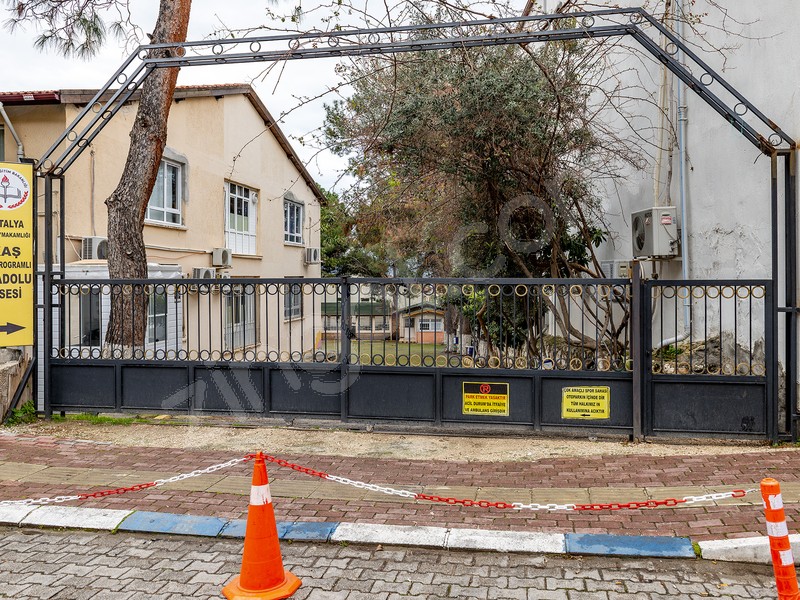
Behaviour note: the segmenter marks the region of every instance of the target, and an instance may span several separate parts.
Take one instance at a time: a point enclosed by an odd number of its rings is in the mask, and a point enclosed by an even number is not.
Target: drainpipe
[[[679,160],[679,207],[681,231],[680,235],[681,245],[681,278],[686,282],[689,278],[689,257],[686,209],[687,183],[686,162],[687,162],[686,139],[688,120],[688,107],[686,103],[686,89],[682,80],[678,80],[677,95],[678,138]],[[658,349],[683,341],[689,337],[691,329],[691,298],[687,297],[684,301],[684,307],[683,332],[670,339],[661,340]],[[677,36],[684,42],[684,0],[678,3],[679,9],[676,30]],[[685,56],[682,49],[678,56],[678,61],[683,62]]]
[[[24,147],[22,142],[20,138],[14,128],[5,110],[2,102],[0,102],[0,114],[6,126],[9,130],[17,144],[17,158],[20,163],[25,157]]]

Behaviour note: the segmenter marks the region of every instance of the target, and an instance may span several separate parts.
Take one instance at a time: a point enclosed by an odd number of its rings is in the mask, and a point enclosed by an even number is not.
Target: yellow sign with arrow
[[[33,166],[27,163],[0,163],[0,347],[33,345],[34,328],[34,305],[33,202]]]

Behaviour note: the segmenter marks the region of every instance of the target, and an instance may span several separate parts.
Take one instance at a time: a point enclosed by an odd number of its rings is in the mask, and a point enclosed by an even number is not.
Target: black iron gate
[[[44,411],[175,411],[187,413],[227,413],[426,423],[433,426],[501,424],[536,430],[572,428],[619,433],[659,435],[681,434],[768,437],[776,436],[775,378],[766,365],[773,364],[772,289],[770,281],[636,281],[623,280],[309,279],[152,280],[132,281],[85,279],[52,282],[54,332],[50,355],[50,392],[45,398]],[[148,315],[130,315],[130,320],[147,320],[147,344],[133,350],[104,343],[111,299],[114,294],[148,295]],[[641,339],[641,357],[634,354]]]

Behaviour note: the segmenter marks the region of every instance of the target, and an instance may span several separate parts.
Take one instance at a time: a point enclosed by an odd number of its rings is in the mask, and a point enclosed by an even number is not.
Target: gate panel
[[[761,437],[767,434],[766,421],[766,404],[765,383],[726,383],[707,379],[703,381],[653,382],[653,413],[654,433],[682,432],[680,433],[750,435]]]
[[[226,365],[221,367],[211,367],[199,366],[194,369],[195,386],[194,403],[193,409],[197,411],[244,413],[261,413],[264,409],[264,394],[263,373],[260,368],[234,367]]]
[[[445,371],[442,376],[442,420],[451,422],[478,423],[534,424],[533,383],[533,373],[516,373],[512,371],[503,370],[503,376],[496,371],[480,371],[455,375]],[[488,384],[490,389],[484,388],[486,398],[503,391],[502,387],[498,388],[498,384],[508,384],[508,416],[499,416],[483,414],[465,414],[464,397],[465,391],[464,384]]]
[[[115,410],[116,387],[115,382],[115,369],[113,365],[106,366],[73,364],[53,365],[51,369],[51,387],[50,394],[52,409],[56,411],[69,410]]]
[[[539,400],[541,408],[541,426],[576,427],[589,428],[594,430],[613,429],[617,430],[621,429],[628,430],[632,429],[632,382],[629,374],[625,378],[599,377],[594,373],[576,373],[571,377],[543,376],[541,383],[541,396]],[[563,389],[576,387],[608,387],[610,398],[610,417],[606,419],[566,419],[562,418]]]
[[[283,366],[269,365],[268,371],[269,389],[268,407],[270,413],[322,415],[341,415],[341,372],[338,367],[331,369],[321,365],[322,369],[309,365],[296,365],[288,364]]]
[[[124,366],[120,369],[122,394],[121,401],[121,408],[126,409],[163,410],[173,410],[188,411],[189,397],[187,367],[164,367],[163,366]]]
[[[397,368],[386,372],[374,372],[361,368],[357,376],[352,377],[353,382],[349,388],[349,405],[348,416],[355,418],[386,419],[400,419],[416,421],[431,421],[435,420],[436,385],[434,373],[409,373]]]

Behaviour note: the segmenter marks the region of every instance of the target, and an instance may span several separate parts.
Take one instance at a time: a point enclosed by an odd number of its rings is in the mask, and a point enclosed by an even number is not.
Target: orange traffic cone
[[[776,479],[766,478],[761,481],[761,492],[764,503],[766,520],[771,555],[779,600],[800,600],[800,591],[796,574],[793,555],[789,538],[780,486]]]
[[[240,574],[221,590],[228,600],[250,599],[275,600],[291,597],[301,585],[301,581],[283,566],[265,462],[262,452],[258,452],[255,459],[241,570]]]

